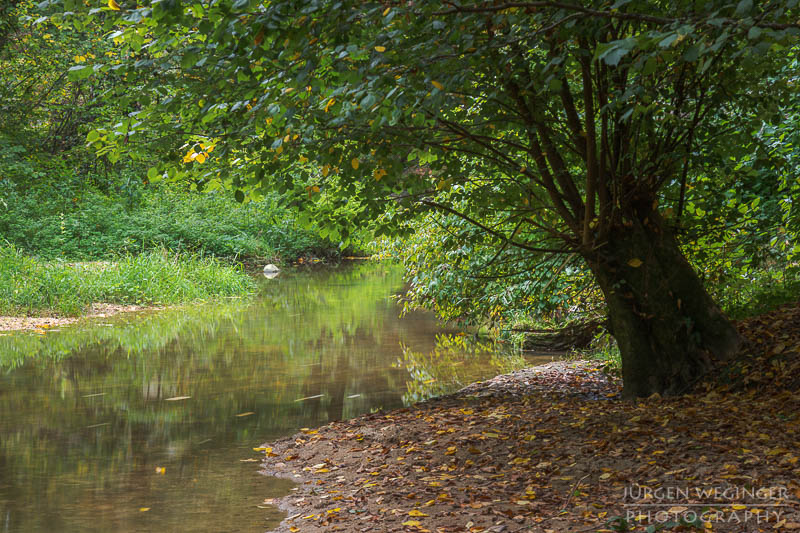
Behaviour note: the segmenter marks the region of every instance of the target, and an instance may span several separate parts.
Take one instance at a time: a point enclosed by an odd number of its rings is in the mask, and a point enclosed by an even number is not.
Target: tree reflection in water
[[[285,493],[289,482],[257,476],[255,464],[239,461],[258,457],[251,449],[266,440],[332,420],[351,417],[379,407],[389,409],[434,393],[446,392],[473,376],[485,376],[521,363],[516,359],[499,358],[489,350],[473,360],[466,356],[472,348],[436,345],[436,335],[443,331],[429,315],[412,313],[401,319],[391,295],[402,287],[401,270],[383,265],[365,264],[344,268],[302,273],[283,272],[276,280],[264,280],[260,294],[252,301],[237,300],[171,309],[145,316],[120,316],[100,325],[68,328],[44,335],[21,333],[0,337],[0,532],[185,531],[190,521],[192,531],[260,531],[281,519],[281,512],[256,507],[263,499]],[[459,372],[477,366],[481,371]]]

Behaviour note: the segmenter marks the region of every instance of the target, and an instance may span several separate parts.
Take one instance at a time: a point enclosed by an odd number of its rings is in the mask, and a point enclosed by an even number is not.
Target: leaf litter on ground
[[[559,362],[523,370],[468,386],[458,393],[385,414],[372,414],[302,432],[272,444],[262,471],[300,483],[288,497],[274,501],[290,513],[276,531],[304,532],[341,531],[423,532],[704,531],[736,532],[800,530],[800,307],[795,305],[738,323],[747,345],[742,358],[709,376],[693,393],[673,398],[652,397],[634,402],[619,400],[621,382],[605,374],[593,361]]]

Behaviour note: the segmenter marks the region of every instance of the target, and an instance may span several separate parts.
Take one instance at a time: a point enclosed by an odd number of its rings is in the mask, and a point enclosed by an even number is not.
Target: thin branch
[[[564,248],[560,249],[554,248],[544,248],[531,246],[524,243],[519,243],[492,229],[465,214],[458,211],[450,207],[428,199],[422,199],[419,203],[441,210],[459,217],[473,225],[502,240],[513,246],[533,252],[548,253],[555,253],[562,254],[576,252],[573,250]]]

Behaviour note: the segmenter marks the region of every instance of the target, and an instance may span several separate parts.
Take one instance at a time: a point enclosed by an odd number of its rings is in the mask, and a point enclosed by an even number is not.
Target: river
[[[394,296],[403,289],[400,269],[384,264],[364,263],[314,271],[284,272],[274,280],[263,280],[256,298],[170,309],[161,312],[119,316],[100,322],[42,333],[19,332],[0,336],[0,533],[214,532],[263,532],[278,524],[285,514],[263,501],[286,494],[292,483],[258,474],[259,444],[296,431],[379,409],[393,409],[525,365],[524,358],[463,342],[464,336],[440,327],[429,313],[411,313],[401,318]]]

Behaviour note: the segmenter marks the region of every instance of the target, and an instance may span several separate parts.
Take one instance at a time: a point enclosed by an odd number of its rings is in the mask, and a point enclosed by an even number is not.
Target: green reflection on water
[[[253,301],[233,301],[163,311],[149,316],[120,316],[103,325],[70,328],[42,336],[28,333],[0,337],[0,532],[210,531],[262,531],[283,517],[276,509],[257,507],[265,499],[286,493],[289,482],[258,476],[252,448],[262,442],[335,419],[347,418],[378,408],[394,408],[433,393],[446,392],[465,380],[493,374],[522,363],[489,353],[467,358],[466,348],[448,347],[445,365],[436,353],[435,336],[443,332],[428,315],[412,314],[400,319],[391,295],[402,287],[400,269],[383,265],[366,264],[318,272],[282,274],[277,280],[265,281],[260,295]],[[441,369],[455,365],[459,371],[449,375]],[[435,388],[425,384],[436,375]]]

